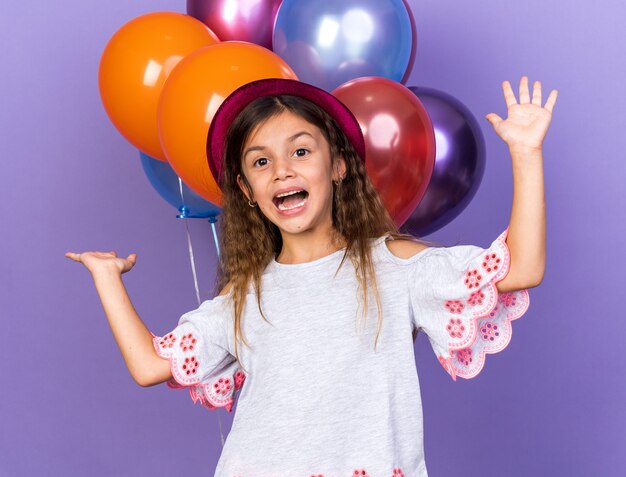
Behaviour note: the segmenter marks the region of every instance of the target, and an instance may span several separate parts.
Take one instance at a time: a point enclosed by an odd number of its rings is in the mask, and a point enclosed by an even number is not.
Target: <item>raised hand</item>
[[[522,76],[519,89],[519,104],[517,101],[509,81],[503,81],[502,86],[505,100],[508,110],[508,116],[505,121],[495,113],[487,113],[486,118],[492,125],[497,133],[507,144],[511,150],[523,152],[541,151],[543,142],[551,121],[552,113],[558,94],[557,90],[552,90],[544,106],[542,107],[541,81],[534,81],[532,102],[530,96],[527,76]]]
[[[117,257],[116,251],[106,252],[99,252],[88,252],[78,253],[68,252],[64,255],[68,258],[81,263],[93,274],[105,270],[112,270],[117,271],[121,274],[130,271],[136,263],[136,254],[131,254],[126,258]]]

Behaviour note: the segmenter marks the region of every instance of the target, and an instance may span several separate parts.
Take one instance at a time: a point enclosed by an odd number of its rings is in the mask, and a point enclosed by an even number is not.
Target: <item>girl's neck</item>
[[[332,229],[322,233],[315,233],[306,232],[299,234],[290,234],[282,233],[282,240],[283,242],[281,251],[276,259],[277,262],[285,264],[295,264],[304,263],[319,259],[331,254],[345,247],[347,242],[335,231]]]

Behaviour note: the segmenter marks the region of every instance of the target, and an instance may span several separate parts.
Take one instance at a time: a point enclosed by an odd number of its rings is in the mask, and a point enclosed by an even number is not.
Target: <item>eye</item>
[[[306,156],[304,155],[308,154],[309,150],[304,148],[299,148],[295,150],[295,155],[299,157]]]
[[[268,159],[263,157],[258,159],[253,162],[253,167],[262,167],[268,164]]]

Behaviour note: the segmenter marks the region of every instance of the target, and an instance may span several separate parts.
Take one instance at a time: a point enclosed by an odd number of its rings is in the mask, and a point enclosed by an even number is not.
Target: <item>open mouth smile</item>
[[[278,193],[273,197],[273,202],[279,211],[283,212],[292,211],[303,208],[306,204],[308,199],[308,193],[305,189],[295,188],[294,189]]]

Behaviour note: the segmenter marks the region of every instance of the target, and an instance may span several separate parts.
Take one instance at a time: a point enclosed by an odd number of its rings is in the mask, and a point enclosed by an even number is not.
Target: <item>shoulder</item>
[[[219,296],[224,296],[228,294],[232,289],[232,283],[233,282],[229,281],[224,288],[220,291]]]
[[[408,259],[421,252],[429,248],[428,246],[417,242],[406,239],[393,239],[391,240],[386,240],[385,242],[387,247],[392,254],[398,258],[404,259]]]

